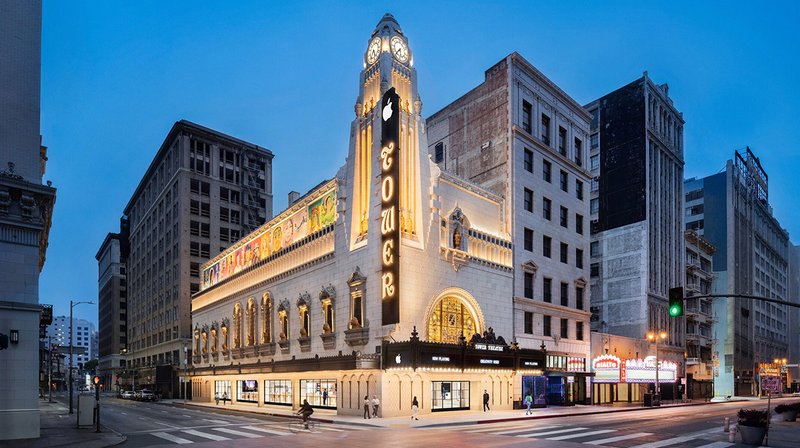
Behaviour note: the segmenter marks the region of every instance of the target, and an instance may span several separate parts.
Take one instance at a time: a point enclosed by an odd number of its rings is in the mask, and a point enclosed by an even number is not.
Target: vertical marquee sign
[[[381,197],[381,281],[382,321],[383,325],[399,323],[399,259],[400,243],[399,210],[399,139],[400,117],[399,103],[400,98],[393,87],[383,95],[381,103],[381,149],[380,153],[381,183],[380,193]]]

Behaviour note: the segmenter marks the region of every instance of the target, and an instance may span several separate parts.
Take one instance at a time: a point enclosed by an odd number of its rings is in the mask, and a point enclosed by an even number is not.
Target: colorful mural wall
[[[279,252],[283,249],[302,239],[319,231],[334,223],[336,218],[336,187],[334,186],[326,190],[312,194],[307,206],[300,209],[287,217],[279,217],[257,231],[245,237],[246,242],[224,253],[224,256],[203,270],[203,280],[202,289],[206,289]]]

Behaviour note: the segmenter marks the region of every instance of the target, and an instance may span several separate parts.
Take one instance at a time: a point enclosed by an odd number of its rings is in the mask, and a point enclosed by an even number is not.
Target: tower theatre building
[[[512,239],[504,199],[470,182],[443,171],[430,159],[413,55],[397,21],[387,13],[368,39],[346,162],[334,176],[294,202],[284,211],[202,266],[202,287],[192,300],[193,358],[190,373],[194,401],[212,401],[215,393],[254,407],[281,406],[296,408],[305,400],[317,407],[334,409],[341,414],[359,414],[364,396],[379,396],[383,416],[410,415],[412,398],[418,399],[421,413],[452,410],[481,409],[484,390],[489,393],[491,409],[511,409],[527,392],[537,395],[546,391],[523,390],[529,378],[543,375],[545,352],[518,348],[513,341]]]

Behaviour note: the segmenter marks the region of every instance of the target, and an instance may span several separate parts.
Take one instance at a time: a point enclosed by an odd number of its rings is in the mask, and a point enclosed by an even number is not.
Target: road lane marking
[[[219,425],[220,424],[229,424],[230,422],[222,420],[208,419],[202,419],[205,421],[210,422],[210,423]]]
[[[216,431],[218,431],[234,435],[238,435],[243,437],[252,438],[259,438],[263,437],[262,435],[254,434],[249,433],[226,428],[212,428]]]
[[[586,442],[583,444],[596,445],[601,445],[614,442],[626,440],[648,436],[652,435],[652,433],[641,432],[639,433],[630,434],[598,440]]]
[[[187,444],[194,443],[193,441],[179,437],[163,432],[150,433],[155,436],[169,441],[178,444]]]
[[[184,433],[200,437],[205,438],[216,441],[231,440],[227,437],[204,433],[196,430],[183,430]]]
[[[658,441],[650,442],[632,447],[628,448],[660,448],[666,446],[682,443],[695,439],[695,437],[689,436],[684,436]]]
[[[551,425],[549,426],[533,427],[529,426],[525,427],[518,427],[512,430],[508,430],[499,432],[492,432],[492,434],[497,435],[504,435],[533,430],[540,430],[553,429],[562,427],[562,425]]]
[[[734,444],[733,443],[721,441],[716,441],[718,442],[715,442],[704,445],[695,448],[725,448],[730,446]]]
[[[280,435],[289,435],[293,433],[289,432],[281,431],[270,429],[253,426],[244,426],[241,428],[245,429],[263,432],[271,434]]]
[[[549,435],[557,434],[567,432],[579,431],[589,429],[584,427],[574,427],[576,428],[571,428],[552,431],[540,432],[535,432],[526,434],[522,434],[515,436],[517,437],[536,438],[544,436]]]
[[[616,430],[609,429],[607,430],[598,430],[581,433],[551,437],[547,438],[547,440],[564,440],[584,437],[612,432],[616,432]]]
[[[464,431],[467,432],[476,433],[485,432],[491,432],[500,430],[504,430],[514,428],[524,430],[527,426],[527,429],[535,429],[530,426],[530,423],[512,422],[514,423],[498,424],[492,424],[487,427],[481,427],[474,429],[475,425],[470,425],[474,428]],[[442,429],[442,427],[434,427],[433,429]],[[449,429],[454,429],[451,427],[443,427]]]

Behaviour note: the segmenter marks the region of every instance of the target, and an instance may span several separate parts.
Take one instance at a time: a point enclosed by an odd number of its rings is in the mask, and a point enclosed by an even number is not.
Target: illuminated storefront
[[[619,401],[635,402],[643,399],[643,394],[653,387],[658,376],[658,382],[662,384],[662,393],[666,390],[663,386],[667,384],[676,384],[678,367],[676,363],[666,360],[659,361],[658,375],[656,373],[656,361],[654,356],[649,356],[643,359],[627,359],[623,360],[613,355],[602,355],[592,359],[592,369],[594,373],[595,403],[611,403]]]

